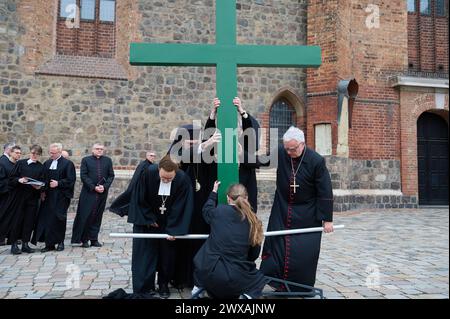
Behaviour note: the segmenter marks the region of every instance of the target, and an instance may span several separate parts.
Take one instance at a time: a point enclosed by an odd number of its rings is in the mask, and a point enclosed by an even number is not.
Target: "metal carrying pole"
[[[165,239],[171,235],[166,234],[148,233],[110,233],[110,237],[117,238],[132,238],[155,239]],[[324,228],[322,227],[312,227],[314,228],[292,229],[288,230],[272,231],[265,232],[264,235],[266,237],[274,236],[289,235],[305,233],[318,232],[322,232]],[[209,235],[205,234],[187,234],[189,235],[173,236],[177,239],[207,239]],[[333,230],[345,228],[345,225],[338,225],[333,226]]]

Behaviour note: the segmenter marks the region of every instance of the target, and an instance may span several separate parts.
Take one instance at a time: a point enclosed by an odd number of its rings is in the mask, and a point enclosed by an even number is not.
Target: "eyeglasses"
[[[104,148],[94,148],[94,150],[104,150]]]
[[[299,143],[296,147],[290,148],[286,148],[284,149],[288,152],[294,152],[300,147],[302,143]]]

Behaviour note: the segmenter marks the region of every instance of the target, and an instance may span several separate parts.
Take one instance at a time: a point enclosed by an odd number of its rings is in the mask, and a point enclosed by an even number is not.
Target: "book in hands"
[[[22,184],[26,184],[29,185],[44,186],[45,184],[45,183],[41,181],[31,178],[27,177],[24,177],[28,180]]]

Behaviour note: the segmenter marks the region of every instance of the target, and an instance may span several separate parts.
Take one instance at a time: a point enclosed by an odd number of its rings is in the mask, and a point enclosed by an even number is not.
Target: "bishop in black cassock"
[[[268,226],[267,231],[271,231],[324,226],[326,232],[332,231],[333,196],[330,176],[325,164],[324,158],[313,150],[305,146],[303,136],[303,143],[293,139],[278,148],[277,186]],[[260,269],[265,275],[287,280],[306,285],[314,286],[322,236],[321,232],[310,233],[282,236],[267,237],[264,244]],[[292,130],[297,130],[304,134],[299,129],[291,127],[285,135]]]
[[[83,243],[83,247],[89,247],[88,241],[91,241],[91,246],[100,247],[101,245],[98,240],[98,236],[105,207],[109,189],[114,179],[114,172],[111,158],[103,156],[104,146],[96,143],[93,147],[93,155],[82,158],[80,169],[80,176],[83,184],[80,195],[77,212],[74,222],[71,243]]]
[[[40,251],[45,252],[55,249],[55,245],[58,244],[57,250],[60,251],[64,249],[64,241],[66,229],[67,215],[67,211],[70,205],[71,198],[73,198],[76,178],[76,172],[73,162],[61,156],[61,151],[62,147],[58,146],[50,147],[50,154],[52,158],[48,160],[44,163],[44,178],[45,186],[44,191],[45,197],[41,205],[34,234],[33,235],[32,243],[41,242],[45,242],[45,248]]]

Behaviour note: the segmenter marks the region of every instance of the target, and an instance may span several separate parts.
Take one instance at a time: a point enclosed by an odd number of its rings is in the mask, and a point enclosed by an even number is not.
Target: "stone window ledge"
[[[124,69],[115,59],[109,58],[92,57],[82,56],[59,55],[55,55],[48,61],[38,67],[35,73],[45,75],[52,75],[67,76],[91,78],[98,78],[120,80],[127,80],[127,74]]]
[[[395,76],[390,79],[390,83],[392,87],[404,86],[421,87],[444,88],[449,88],[449,79],[427,78],[422,77],[402,76]]]

